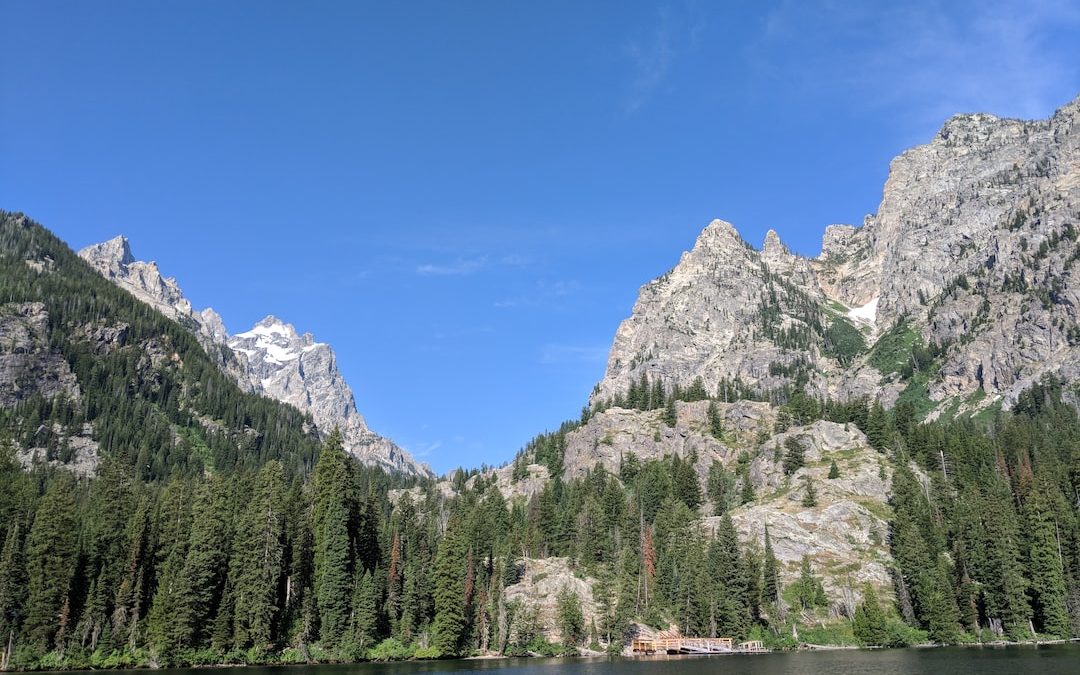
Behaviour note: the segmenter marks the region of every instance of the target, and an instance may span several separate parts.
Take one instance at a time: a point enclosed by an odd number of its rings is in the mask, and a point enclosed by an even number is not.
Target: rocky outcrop
[[[748,476],[754,487],[755,500],[730,511],[743,542],[763,548],[764,530],[767,524],[773,549],[781,565],[780,576],[785,585],[797,580],[802,556],[808,556],[836,612],[853,612],[863,582],[872,583],[884,597],[892,593],[889,572],[891,561],[887,541],[888,534],[890,470],[885,457],[871,448],[863,433],[854,426],[821,421],[775,433],[776,408],[770,404],[746,401],[716,404],[725,428],[720,440],[710,435],[707,416],[709,402],[676,403],[677,419],[673,428],[661,420],[661,411],[643,411],[614,408],[593,415],[586,424],[566,435],[563,480],[579,479],[596,467],[618,477],[622,462],[632,454],[641,462],[675,456],[685,459],[696,456],[695,468],[704,494],[710,465],[716,460],[734,475],[741,455],[749,460]],[[508,500],[531,497],[542,490],[548,471],[539,465],[528,465],[528,477],[512,482],[512,465],[481,475],[490,478]],[[790,475],[784,473],[783,460],[790,443],[798,443],[804,453],[804,465]],[[717,516],[702,518],[702,536],[711,536],[720,522]],[[817,494],[815,506],[802,505],[809,483]],[[450,481],[439,481],[446,497],[455,493]],[[839,478],[827,478],[834,460],[839,470]],[[707,515],[715,511],[708,502],[700,510]]]
[[[623,461],[632,454],[640,461],[657,460],[669,456],[697,456],[695,467],[703,482],[714,459],[726,464],[734,463],[740,447],[748,447],[761,433],[770,434],[776,414],[768,404],[746,401],[730,404],[718,402],[717,407],[724,424],[725,434],[723,442],[708,433],[707,402],[676,402],[677,419],[674,428],[667,425],[661,420],[662,410],[642,411],[613,408],[594,415],[587,424],[567,435],[564,459],[564,476],[569,479],[579,478],[598,465],[611,474],[618,475]]]
[[[92,477],[96,472],[99,461],[99,445],[93,438],[93,426],[85,423],[76,433],[71,433],[61,425],[54,424],[52,432],[59,440],[55,448],[40,447],[36,446],[17,450],[15,456],[17,461],[27,470],[33,469],[36,465],[43,464],[63,469],[81,477]]]
[[[210,308],[196,311],[173,277],[163,277],[156,263],[136,261],[126,237],[119,237],[82,249],[78,254],[105,277],[170,318],[192,331],[219,367],[245,390],[265,395],[311,413],[317,427],[324,436],[336,427],[341,429],[347,450],[361,461],[390,471],[423,476],[432,476],[429,466],[416,461],[393,442],[371,431],[356,408],[352,392],[337,367],[335,354],[328,344],[315,342],[311,334],[298,335],[294,327],[269,316],[249,331],[230,337],[220,316]]]
[[[754,502],[734,509],[732,518],[743,540],[764,547],[764,529],[768,526],[771,544],[781,565],[781,580],[785,585],[797,580],[802,557],[807,556],[818,574],[833,605],[853,609],[863,583],[871,583],[884,595],[892,594],[889,570],[891,559],[887,544],[889,508],[888,503],[891,472],[884,457],[870,448],[865,436],[853,426],[820,421],[805,427],[797,427],[771,438],[751,462],[750,475],[758,498]],[[804,452],[805,465],[790,475],[783,474],[782,462],[789,442],[798,443]],[[809,484],[815,492],[817,505],[810,507],[802,505]],[[830,467],[834,460],[839,470],[839,478],[828,479]],[[715,518],[708,518],[707,526],[716,527]]]
[[[527,558],[518,562],[523,575],[518,582],[505,588],[502,596],[507,603],[518,603],[522,609],[536,609],[538,622],[545,636],[549,641],[557,643],[562,641],[557,619],[557,601],[561,593],[568,592],[576,594],[580,601],[585,627],[601,623],[592,590],[595,580],[576,575],[570,567],[568,558],[549,557],[540,559]]]
[[[49,400],[61,394],[71,399],[79,399],[80,391],[76,378],[68,363],[62,355],[51,350],[49,344],[49,317],[43,303],[12,303],[0,305],[0,407],[10,407],[33,396],[41,396]]]

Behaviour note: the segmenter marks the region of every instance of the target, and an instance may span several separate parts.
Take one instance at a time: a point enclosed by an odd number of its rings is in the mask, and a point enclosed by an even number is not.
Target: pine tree
[[[809,557],[804,555],[800,567],[800,576],[793,586],[795,598],[803,610],[811,610],[827,605],[827,601],[821,581],[813,573]]]
[[[722,515],[726,512],[734,498],[734,477],[727,471],[719,460],[714,460],[710,466],[707,481],[707,491],[709,499],[713,505],[714,515]]]
[[[28,583],[24,630],[31,645],[44,652],[54,647],[70,607],[68,596],[76,564],[78,527],[76,515],[75,486],[71,479],[56,479],[48,489],[38,509],[27,542],[26,564]]]
[[[857,608],[853,620],[853,632],[860,643],[866,646],[883,646],[888,644],[888,627],[886,617],[881,607],[875,589],[868,583],[863,586],[862,594],[863,600]]]
[[[755,494],[754,487],[748,472],[745,472],[742,477],[742,484],[740,492],[740,502],[745,505],[755,501]]]
[[[1028,539],[1028,557],[1036,625],[1046,634],[1064,638],[1070,635],[1069,617],[1066,602],[1068,595],[1059,544],[1058,528],[1046,496],[1051,493],[1050,486],[1044,484],[1031,491],[1024,504],[1025,528]]]
[[[161,662],[168,664],[178,647],[177,628],[175,618],[180,601],[180,576],[185,562],[190,534],[190,522],[192,495],[187,481],[176,480],[167,485],[163,491],[154,519],[155,540],[159,543],[154,553],[154,565],[156,569],[156,590],[153,597],[147,625],[149,646]]]
[[[26,595],[27,580],[26,575],[26,563],[23,556],[23,548],[21,524],[16,522],[9,528],[0,553],[0,650],[4,655],[3,661],[6,665],[11,655],[7,653],[7,646],[14,641],[14,637],[20,627]]]
[[[711,401],[707,409],[707,418],[710,435],[717,440],[724,441],[724,431],[723,420],[720,414],[716,401]]]
[[[371,572],[365,572],[358,578],[352,604],[352,639],[362,652],[372,647],[376,643],[378,635],[378,601],[376,583]]]
[[[352,495],[352,477],[349,461],[343,450],[340,432],[336,429],[326,441],[314,473],[314,514],[313,523],[314,545],[314,589],[320,624],[320,639],[325,646],[332,648],[338,645],[348,626],[349,607],[352,594],[352,543],[350,535],[350,520],[355,511],[355,501]]]
[[[803,498],[801,502],[802,507],[811,508],[818,506],[817,492],[812,478],[808,474],[805,479],[805,489]]]
[[[282,464],[271,460],[259,472],[250,498],[241,516],[234,545],[230,572],[234,602],[235,642],[237,647],[246,649],[251,646],[266,650],[272,646],[274,629],[281,609],[278,594],[279,583],[283,572],[284,548],[285,487]]]
[[[789,476],[793,475],[796,471],[804,466],[805,460],[805,450],[799,438],[791,436],[784,441],[785,452],[782,464],[783,470],[785,475]]]
[[[890,541],[893,554],[899,568],[902,587],[900,600],[902,605],[906,602],[905,593],[910,595],[909,599],[919,623],[926,628],[932,640],[941,643],[954,643],[959,633],[959,614],[946,561],[933,531],[922,489],[907,466],[898,464],[894,473],[893,488],[894,519],[891,524],[892,534]]]
[[[404,568],[403,551],[400,531],[395,529],[392,536],[389,560],[387,570],[387,588],[386,611],[392,630],[396,634],[402,611],[402,594],[404,590]]]
[[[708,549],[706,571],[712,582],[710,635],[715,636],[724,635],[740,637],[745,635],[748,628],[750,599],[746,568],[739,549],[738,536],[733,522],[728,514],[724,514],[719,523],[716,534]]]
[[[673,393],[668,397],[662,416],[662,421],[669,427],[674,428],[677,422],[676,395]]]
[[[865,431],[868,440],[872,447],[880,451],[885,449],[889,441],[888,417],[886,412],[879,402],[875,402],[868,413]]]
[[[227,485],[221,478],[202,481],[197,488],[192,515],[191,531],[185,561],[178,578],[177,602],[175,615],[176,645],[182,648],[195,648],[205,645],[212,636],[213,624],[227,577],[228,549],[227,528]]]
[[[840,470],[834,458],[830,463],[830,467],[827,478],[830,480],[840,478]]]
[[[694,464],[697,460],[697,453],[692,451],[685,461],[675,456],[672,461],[673,492],[676,497],[694,511],[701,505],[702,497],[700,485]]]
[[[585,624],[580,599],[576,592],[565,587],[557,596],[556,609],[557,624],[564,644],[569,647],[579,646],[585,638]]]
[[[134,650],[143,613],[148,587],[148,579],[152,570],[151,513],[150,499],[144,497],[137,505],[125,528],[126,548],[124,575],[114,597],[112,620],[113,641],[117,645],[126,644],[128,651]]]
[[[987,575],[983,580],[988,615],[1001,620],[1003,630],[1011,639],[1018,640],[1032,637],[1030,630],[1032,611],[1027,593],[1028,586],[1021,560],[1021,537],[1019,524],[1004,466],[1004,460],[999,456],[997,473],[986,479],[987,485],[984,504],[981,509],[986,540],[984,544]]]
[[[762,567],[762,579],[761,596],[764,603],[771,605],[777,602],[780,598],[779,565],[773,550],[768,528],[766,524],[764,536],[764,557]]]
[[[432,628],[434,645],[444,657],[461,654],[466,627],[466,593],[465,584],[467,551],[464,539],[457,530],[457,522],[453,520],[447,525],[447,530],[439,543],[432,580],[434,593],[435,615]]]

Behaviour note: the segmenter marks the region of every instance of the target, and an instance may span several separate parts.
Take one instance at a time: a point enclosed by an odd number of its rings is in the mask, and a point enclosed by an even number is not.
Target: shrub
[[[370,650],[367,655],[370,660],[379,661],[405,660],[411,658],[415,652],[411,648],[394,638],[387,638]]]

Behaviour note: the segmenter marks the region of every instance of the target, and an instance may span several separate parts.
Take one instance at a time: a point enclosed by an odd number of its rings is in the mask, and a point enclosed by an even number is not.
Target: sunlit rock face
[[[593,404],[615,399],[643,376],[687,388],[699,377],[712,394],[722,381],[737,379],[764,395],[793,383],[794,364],[806,364],[808,393],[837,398],[873,398],[891,406],[907,384],[872,356],[874,344],[887,335],[943,348],[924,385],[936,416],[948,407],[965,411],[999,402],[1007,408],[1021,391],[1049,372],[1071,380],[1080,376],[1076,277],[1077,233],[1080,228],[1080,103],[1078,99],[1042,121],[1007,120],[980,113],[951,118],[930,142],[907,151],[893,160],[877,213],[867,216],[861,226],[831,225],[825,229],[820,255],[812,259],[792,254],[771,229],[760,251],[744,242],[730,223],[713,220],[671,271],[642,287],[632,313],[617,330],[604,377],[594,390]],[[852,355],[836,348],[829,328],[843,321],[861,333],[867,349]]]

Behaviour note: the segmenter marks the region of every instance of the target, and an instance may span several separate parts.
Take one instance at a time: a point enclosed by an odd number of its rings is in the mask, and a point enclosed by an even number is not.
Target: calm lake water
[[[952,648],[783,653],[760,655],[738,655],[703,657],[659,657],[607,660],[558,659],[506,659],[473,661],[408,662],[404,663],[275,667],[226,668],[210,670],[174,669],[157,671],[156,675],[403,675],[411,673],[439,673],[505,675],[711,675],[722,673],[749,675],[991,675],[999,674],[1080,675],[1080,644],[1037,647],[1025,646],[990,648]],[[147,671],[110,671],[114,673],[146,675]]]

